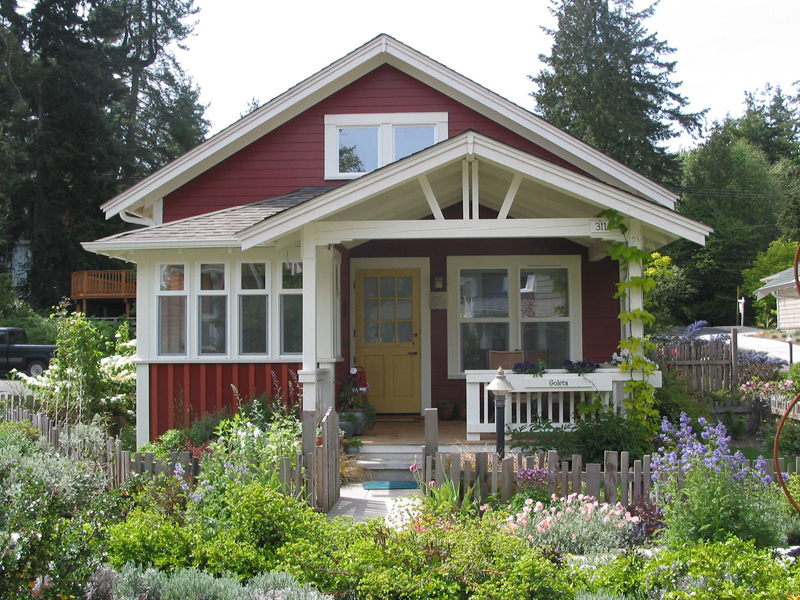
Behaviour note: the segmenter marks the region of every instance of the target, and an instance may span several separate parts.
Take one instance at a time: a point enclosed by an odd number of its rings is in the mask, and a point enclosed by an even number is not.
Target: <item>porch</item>
[[[125,316],[130,317],[131,302],[136,299],[136,279],[135,272],[131,270],[91,270],[72,273],[71,297],[83,313],[87,313],[87,300],[98,300],[121,299],[125,302]]]

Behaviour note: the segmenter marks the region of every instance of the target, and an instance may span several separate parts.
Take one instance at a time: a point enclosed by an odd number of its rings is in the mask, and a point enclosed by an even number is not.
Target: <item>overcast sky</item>
[[[509,1],[505,0],[444,2],[437,0],[394,2],[332,1],[195,0],[201,9],[195,36],[188,41],[189,52],[179,52],[179,60],[202,91],[202,101],[209,104],[206,114],[216,132],[237,120],[252,98],[266,102],[379,34],[386,33],[525,108],[533,111],[532,84],[526,76],[540,71],[539,53],[549,54],[553,40],[539,26],[556,27],[547,0]],[[653,17],[647,21],[648,28],[678,51],[671,57],[678,61],[676,80],[683,82],[680,92],[690,100],[690,111],[709,109],[708,122],[741,113],[744,92],[763,88],[768,81],[790,93],[800,76],[800,0],[662,0]],[[686,136],[673,144],[673,150],[696,143]]]

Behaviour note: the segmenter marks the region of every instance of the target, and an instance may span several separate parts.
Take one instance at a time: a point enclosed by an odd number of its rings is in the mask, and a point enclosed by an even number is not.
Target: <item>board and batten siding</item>
[[[293,402],[299,401],[298,395],[297,374],[301,367],[300,363],[248,363],[226,362],[222,363],[153,363],[149,364],[150,404],[150,439],[154,440],[169,429],[187,427],[195,420],[206,414],[228,409],[232,415],[237,410],[238,404],[232,386],[236,387],[241,398],[247,400],[265,394],[273,396],[279,394],[286,400]]]
[[[382,65],[295,117],[166,196],[164,200],[163,217],[165,223],[234,206],[246,204],[286,194],[305,186],[332,185],[338,181],[324,179],[324,115],[329,114],[394,113],[411,112],[447,112],[450,138],[469,128],[562,165],[569,165],[565,161],[481,114],[391,66]]]
[[[351,249],[344,263],[349,265],[349,258],[427,257],[430,261],[431,276],[445,276],[445,291],[458,294],[458,282],[447,282],[447,256],[575,255],[582,254],[581,285],[583,336],[583,359],[598,362],[607,362],[616,351],[620,339],[619,302],[614,296],[619,275],[618,263],[609,259],[593,262],[587,260],[585,247],[565,239],[538,239],[525,239],[473,240],[469,239],[437,240],[392,240],[370,241]],[[465,379],[450,379],[448,373],[448,336],[458,332],[448,332],[447,310],[434,308],[431,312],[431,397],[433,401],[465,398],[466,384]],[[343,285],[343,303],[349,304],[350,285]]]

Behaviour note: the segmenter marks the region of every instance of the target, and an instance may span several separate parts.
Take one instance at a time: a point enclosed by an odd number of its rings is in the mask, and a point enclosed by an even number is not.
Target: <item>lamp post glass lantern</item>
[[[793,336],[794,335],[789,335],[789,336],[786,340],[788,344],[789,352],[789,364],[790,368],[793,363],[793,346],[796,340]]]
[[[501,459],[504,455],[505,443],[505,434],[504,430],[505,420],[505,405],[506,395],[514,390],[513,386],[509,383],[501,366],[497,371],[496,377],[487,385],[486,389],[494,394],[495,400],[496,441],[496,452]]]

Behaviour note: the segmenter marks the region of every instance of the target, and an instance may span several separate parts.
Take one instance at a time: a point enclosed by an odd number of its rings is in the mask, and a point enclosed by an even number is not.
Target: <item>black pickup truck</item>
[[[49,365],[50,360],[56,350],[56,346],[42,345],[27,345],[27,337],[24,329],[0,327],[0,375],[15,369],[25,372],[32,376],[39,376]]]

